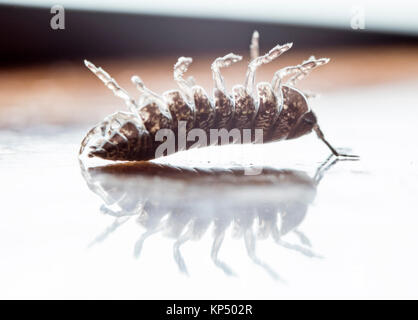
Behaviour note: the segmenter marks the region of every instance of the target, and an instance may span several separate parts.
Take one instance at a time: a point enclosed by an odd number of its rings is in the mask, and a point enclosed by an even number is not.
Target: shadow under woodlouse
[[[199,240],[212,226],[213,240],[210,255],[213,263],[227,275],[235,275],[233,269],[219,258],[219,253],[227,231],[231,228],[235,237],[243,237],[248,256],[252,262],[261,267],[274,279],[282,280],[276,272],[256,255],[256,241],[270,237],[280,246],[299,253],[310,258],[322,258],[312,250],[311,241],[299,228],[307,214],[309,206],[315,199],[317,187],[325,172],[339,160],[330,156],[324,163],[320,165],[312,177],[303,171],[263,167],[260,175],[245,175],[245,167],[223,168],[201,168],[179,167],[149,162],[140,162],[124,163],[88,168],[81,163],[82,174],[89,188],[103,199],[104,203],[101,207],[101,212],[115,217],[115,221],[101,234],[94,239],[90,246],[103,241],[113,232],[134,216],[139,224],[145,229],[134,246],[134,256],[139,257],[146,239],[154,234],[161,233],[175,239],[173,247],[173,256],[181,272],[188,274],[187,266],[180,250],[183,244],[191,240]],[[287,241],[285,236],[292,234],[299,240],[295,243]]]

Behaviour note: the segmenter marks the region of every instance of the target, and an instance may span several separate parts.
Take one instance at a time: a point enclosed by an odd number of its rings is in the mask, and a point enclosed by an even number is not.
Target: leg
[[[224,273],[229,276],[235,276],[235,274],[228,265],[220,260],[219,261],[218,255],[219,251],[224,239],[225,234],[225,230],[221,230],[221,231],[216,233],[212,246],[211,253],[211,258],[215,265],[223,270]]]
[[[135,258],[139,258],[140,254],[141,254],[144,242],[144,241],[153,233],[147,230],[143,233],[142,233],[140,237],[136,242],[134,248],[134,256]]]
[[[187,79],[187,85],[190,87],[192,87],[196,85],[196,82],[193,76],[189,76]]]
[[[333,155],[332,153],[317,169],[314,176],[313,175],[313,179],[315,182],[317,186],[322,179],[326,171],[328,171],[332,166],[336,164],[339,160],[338,158],[335,159]]]
[[[261,267],[275,280],[281,281],[284,282],[278,274],[267,264],[259,259],[256,255],[256,250],[255,246],[256,244],[255,237],[251,228],[249,228],[244,231],[244,239],[247,252],[247,253],[249,257],[252,261],[255,264]]]
[[[181,245],[182,245],[186,242],[192,239],[193,234],[193,230],[192,225],[189,225],[189,226],[186,232],[180,236],[174,244],[173,249],[173,255],[174,259],[176,262],[180,271],[185,274],[188,275],[188,271],[180,250]]]
[[[157,226],[156,228],[149,230],[145,231],[140,237],[135,244],[134,249],[134,257],[138,259],[142,251],[143,245],[146,239],[150,237],[150,236],[163,230],[164,228],[164,226]]]
[[[227,67],[234,63],[235,63],[242,60],[242,56],[236,55],[232,53],[231,53],[229,54],[228,54],[223,57],[218,58],[213,62],[211,66],[213,77],[215,83],[215,87],[220,91],[225,93],[226,89],[225,90],[224,80],[220,72],[220,68]]]
[[[245,87],[248,93],[252,95],[253,91],[255,82],[255,73],[258,67],[262,65],[270,62],[277,58],[282,54],[287,51],[292,47],[292,43],[288,43],[283,45],[278,45],[272,49],[266,54],[262,56],[256,58],[250,62],[247,71],[245,83]]]
[[[88,248],[92,247],[94,245],[102,242],[109,237],[109,235],[116,231],[119,227],[128,221],[131,217],[129,216],[120,216],[122,217],[117,217],[109,227],[107,227],[105,231],[100,234],[92,241],[89,243]]]
[[[281,90],[282,82],[285,77],[295,73],[299,72],[300,68],[299,65],[297,66],[291,66],[280,69],[277,71],[275,73],[272,80],[272,87],[275,93],[276,92],[281,92]]]
[[[135,75],[133,77],[132,75],[131,81],[136,87],[141,94],[142,95],[146,96],[150,96],[154,98],[156,100],[162,103],[164,103],[161,97],[157,94],[151,90],[147,88],[144,84],[142,80],[139,76]]]
[[[174,66],[174,79],[177,83],[180,88],[180,89],[189,101],[193,101],[192,96],[193,96],[191,90],[191,81],[187,80],[186,81],[183,77],[184,73],[187,72],[189,65],[193,62],[192,58],[188,57],[180,57],[177,62]]]
[[[281,239],[280,231],[278,230],[277,226],[275,226],[272,231],[272,236],[275,242],[279,245],[287,249],[293,250],[298,252],[308,257],[314,258],[321,258],[323,257],[315,253],[309,249],[299,245],[290,243]]]
[[[146,87],[145,86],[142,80],[139,76],[135,75],[131,77],[131,81],[136,87],[140,93],[140,96],[137,103],[139,108],[146,105],[150,102],[150,100],[154,102],[158,105],[163,108],[165,108],[166,104],[162,97]]]
[[[101,68],[96,66],[92,63],[84,59],[85,66],[96,75],[114,94],[116,96],[124,100],[129,109],[132,113],[137,114],[136,109],[137,111],[137,105],[133,99],[129,95],[126,90],[120,87],[116,81],[105,71]]]
[[[344,157],[356,159],[359,159],[359,156],[355,155],[351,155],[339,153],[324,137],[324,135],[317,124],[315,124],[313,128],[317,135],[319,139],[320,139],[326,144],[333,154],[335,156],[339,158],[340,157]]]
[[[311,241],[309,239],[304,233],[294,228],[293,233],[298,236],[300,242],[304,245],[310,247],[312,247]]]
[[[307,60],[303,61],[299,66],[300,68],[298,73],[288,80],[287,84],[291,85],[295,85],[296,82],[301,80],[308,75],[313,70],[318,67],[328,63],[331,60],[328,58],[323,58],[317,59],[313,56],[312,56]]]
[[[259,57],[259,35],[258,31],[254,31],[252,37],[250,47],[250,59],[251,61]]]
[[[275,92],[280,92],[281,86],[284,78],[293,74],[294,76],[289,79],[286,83],[292,86],[294,86],[297,81],[302,79],[308,75],[311,71],[317,67],[325,64],[329,62],[329,59],[326,58],[316,59],[312,56],[307,60],[298,65],[286,67],[279,70],[274,74],[272,82],[272,86]],[[305,95],[309,98],[315,95],[309,93]]]

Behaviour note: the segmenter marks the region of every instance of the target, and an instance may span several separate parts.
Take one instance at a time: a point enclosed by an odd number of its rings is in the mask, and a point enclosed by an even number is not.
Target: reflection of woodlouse
[[[133,76],[132,80],[141,93],[139,100],[135,101],[116,82],[108,73],[85,60],[86,66],[117,96],[125,101],[131,112],[118,112],[109,116],[97,126],[89,131],[82,143],[80,154],[86,150],[89,157],[97,157],[114,160],[148,160],[156,157],[156,148],[162,143],[155,139],[159,129],[171,129],[176,134],[180,121],[185,123],[186,134],[196,127],[207,132],[211,129],[238,129],[240,133],[245,129],[255,130],[261,128],[263,142],[297,138],[314,130],[318,136],[331,150],[335,156],[347,156],[336,151],[325,139],[317,123],[316,115],[309,109],[306,95],[293,87],[296,81],[300,80],[315,68],[328,62],[326,58],[319,59],[311,58],[296,66],[285,67],[276,72],[271,83],[262,82],[255,85],[255,72],[259,66],[270,62],[291,48],[292,44],[278,45],[262,56],[258,56],[258,33],[254,32],[251,44],[251,58],[246,77],[245,85],[237,85],[232,88],[232,97],[226,93],[223,78],[219,70],[243,59],[242,57],[231,53],[214,61],[211,67],[215,84],[213,102],[208,96],[203,88],[194,84],[193,79],[185,80],[183,76],[191,62],[191,58],[180,57],[174,68],[174,78],[181,89],[165,92],[161,97],[145,87],[139,77]],[[293,75],[285,84],[282,83],[284,78]],[[258,143],[252,132],[252,142]],[[191,146],[185,144],[185,149]]]
[[[307,215],[309,207],[315,199],[317,187],[324,175],[338,160],[330,157],[318,167],[314,176],[309,176],[306,172],[288,169],[264,168],[261,175],[246,175],[243,167],[219,168],[180,167],[150,162],[140,162],[117,164],[87,168],[80,162],[82,174],[89,188],[103,200],[101,212],[116,218],[112,225],[97,237],[92,244],[101,242],[119,227],[133,216],[145,229],[135,245],[135,257],[139,256],[144,245],[144,241],[153,235],[160,233],[175,239],[173,249],[174,257],[181,271],[188,272],[179,248],[188,241],[201,239],[212,228],[213,240],[211,254],[212,261],[227,274],[233,274],[232,270],[223,262],[219,260],[218,255],[228,230],[232,230],[235,237],[243,238],[249,256],[253,262],[261,266],[274,276],[274,271],[257,257],[255,245],[257,240],[271,237],[278,245],[310,257],[319,257],[311,248],[310,241],[299,228]],[[291,234],[295,235],[300,243],[288,241],[287,236]],[[222,190],[217,196],[213,197],[215,184],[217,190]],[[235,200],[236,192],[240,192],[240,201]],[[242,190],[250,187],[247,192],[242,198]],[[172,190],[169,196],[163,190]],[[240,190],[236,190],[236,185],[240,185]],[[210,191],[211,196],[205,191]]]

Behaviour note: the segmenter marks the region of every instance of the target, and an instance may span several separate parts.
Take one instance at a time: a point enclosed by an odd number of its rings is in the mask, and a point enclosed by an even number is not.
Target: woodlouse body
[[[125,90],[120,87],[113,78],[103,70],[86,61],[86,66],[112,90],[115,95],[123,99],[131,112],[118,112],[111,115],[87,134],[81,144],[80,155],[86,151],[88,156],[112,160],[149,160],[158,156],[157,148],[166,140],[157,139],[157,135],[160,130],[171,130],[174,134],[175,141],[179,141],[180,124],[184,123],[184,140],[196,129],[202,129],[208,138],[212,129],[238,130],[241,136],[238,142],[248,142],[259,143],[298,138],[314,130],[336,156],[349,156],[338,153],[324,138],[314,114],[309,108],[306,95],[294,87],[295,82],[303,78],[313,69],[328,62],[327,58],[317,59],[313,57],[296,66],[286,67],[276,72],[271,83],[265,82],[254,84],[256,69],[263,64],[269,63],[291,48],[292,44],[278,45],[263,56],[258,56],[258,33],[254,32],[251,48],[251,59],[246,77],[245,85],[237,85],[233,87],[231,95],[226,92],[220,69],[239,61],[243,58],[231,53],[214,61],[212,65],[212,70],[215,86],[212,99],[201,86],[195,85],[193,80],[185,80],[183,76],[191,62],[191,58],[180,57],[174,68],[174,78],[181,89],[166,92],[160,96],[146,88],[139,77],[135,76],[131,79],[141,93],[138,102],[131,98]],[[172,152],[196,146],[191,138],[177,144]],[[250,131],[249,140],[243,133],[246,129]],[[286,83],[282,84],[284,78],[293,75]],[[261,139],[254,133],[261,130]],[[209,145],[208,140],[202,145]]]

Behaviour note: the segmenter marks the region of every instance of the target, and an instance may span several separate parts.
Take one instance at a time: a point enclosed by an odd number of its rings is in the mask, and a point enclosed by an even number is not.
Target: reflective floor
[[[96,161],[80,162],[77,156],[80,141],[89,128],[85,126],[45,126],[16,131],[4,129],[0,132],[1,221],[0,226],[0,298],[235,298],[239,299],[284,298],[418,298],[418,206],[416,201],[418,190],[416,81],[328,94],[312,104],[323,130],[333,144],[361,156],[360,161],[337,161],[329,156],[328,150],[313,134],[295,141],[258,145],[216,147],[179,153],[152,163],[137,163],[130,166]]]

